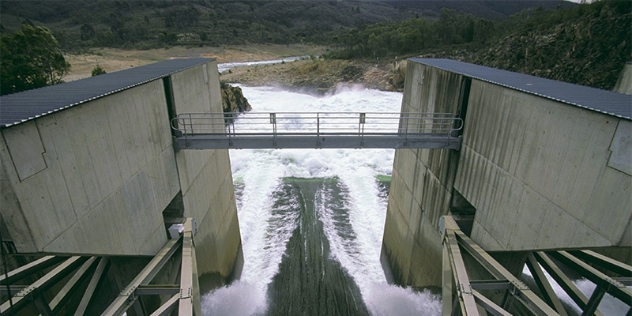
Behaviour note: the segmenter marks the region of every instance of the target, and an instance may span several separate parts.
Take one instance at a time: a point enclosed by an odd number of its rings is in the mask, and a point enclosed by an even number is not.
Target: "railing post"
[[[364,129],[366,121],[366,113],[360,113],[359,120],[358,132],[360,136],[360,144],[362,148],[364,145]]]
[[[321,113],[316,113],[317,115],[317,147],[319,147],[321,146],[320,139],[320,121],[319,114]]]
[[[405,139],[404,144],[405,148],[408,144],[408,133],[409,117],[408,113],[407,113],[403,115],[405,115],[405,126],[404,133]]]
[[[194,129],[192,119],[192,114],[187,115],[189,116],[189,121],[191,129],[191,133],[193,134],[194,133]]]
[[[233,142],[232,138],[234,137],[236,132],[235,129],[234,124],[234,120],[232,117],[232,113],[230,121],[227,126],[228,130],[229,146],[233,147]]]
[[[277,144],[276,140],[277,134],[277,128],[276,113],[270,113],[270,122],[273,126],[273,146],[275,146],[275,148]]]
[[[188,130],[187,125],[184,118],[182,118],[182,125],[184,128],[185,146],[189,147],[188,136]]]

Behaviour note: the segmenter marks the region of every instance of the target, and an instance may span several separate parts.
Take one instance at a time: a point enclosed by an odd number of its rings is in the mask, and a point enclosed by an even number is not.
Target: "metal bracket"
[[[192,298],[192,288],[188,288],[186,289],[181,289],[180,292],[180,299],[187,299]],[[186,291],[186,293],[182,293],[185,291]]]

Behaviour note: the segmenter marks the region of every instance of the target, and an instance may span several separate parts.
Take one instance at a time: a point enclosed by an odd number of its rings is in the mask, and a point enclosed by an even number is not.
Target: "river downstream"
[[[230,154],[244,258],[243,270],[239,279],[226,286],[205,294],[202,299],[203,315],[441,315],[441,298],[437,294],[388,284],[388,267],[384,270],[380,259],[382,240],[394,153],[393,149],[290,149],[270,150],[230,150]],[[360,87],[346,88],[320,96],[291,92],[272,87],[242,87],[243,93],[253,107],[253,112],[399,112],[403,93],[373,90]],[[628,306],[606,294],[599,308],[604,315],[622,315]],[[569,315],[581,315],[580,310],[555,282],[551,283],[568,309]],[[589,281],[581,279],[574,282],[584,294],[590,296],[595,285]],[[532,282],[528,271],[525,267],[523,278],[527,283]],[[231,63],[220,68],[225,69],[244,65]],[[268,63],[283,62],[277,59]]]
[[[427,291],[421,292],[389,284],[380,261],[380,256],[389,184],[394,154],[392,149],[368,150],[317,149],[301,150],[284,149],[280,150],[231,150],[230,154],[244,254],[244,266],[240,279],[203,297],[202,305],[205,315],[440,315],[440,298]],[[376,111],[390,112],[399,111],[402,94],[360,88],[343,90],[324,96],[315,96],[284,91],[269,87],[242,87],[255,112]]]

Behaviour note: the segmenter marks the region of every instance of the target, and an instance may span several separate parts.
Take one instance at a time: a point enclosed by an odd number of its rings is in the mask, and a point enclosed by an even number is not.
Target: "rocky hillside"
[[[327,60],[309,60],[284,64],[237,69],[220,77],[224,82],[238,82],[254,85],[277,85],[325,92],[341,84],[362,84],[369,88],[397,91],[402,89],[405,71],[393,61],[398,57],[401,65],[402,56],[418,56],[436,58],[449,58],[506,70],[608,90],[612,90],[627,61],[632,61],[632,8],[628,1],[604,0],[567,9],[550,10],[538,9],[526,10],[504,21],[488,25],[480,21],[473,21],[474,29],[488,27],[487,37],[483,39],[474,35],[471,42],[463,44],[464,36],[456,45],[445,42],[441,45],[419,50],[415,53],[395,56],[393,50],[371,50],[376,47],[395,49],[393,40],[397,35],[412,32],[410,26],[423,27],[427,30],[438,32],[442,29],[441,19],[436,23],[417,21],[367,27],[357,34],[349,32],[349,46],[338,51],[344,54],[326,54]],[[446,12],[444,26],[459,24],[449,19],[468,22],[471,17]],[[344,55],[355,56],[366,59],[334,59]],[[363,55],[366,51],[372,55],[381,52],[380,58],[376,55],[370,59]]]
[[[629,10],[630,3],[626,6],[606,5],[586,7],[586,11],[574,12],[575,16],[570,16],[565,20],[548,27],[531,27],[505,37],[481,53],[469,56],[466,60],[487,66],[525,73],[541,77],[611,90],[616,83],[617,79],[625,64],[632,59],[632,15]]]
[[[325,55],[329,58],[357,58],[389,60],[406,56],[419,56],[455,59],[502,69],[599,88],[611,90],[626,62],[632,60],[632,7],[629,0],[601,0],[566,8],[562,6],[554,10],[535,8],[522,11],[503,21],[491,21],[445,9],[437,21],[412,19],[397,23],[376,24],[354,30],[340,37],[340,48]]]

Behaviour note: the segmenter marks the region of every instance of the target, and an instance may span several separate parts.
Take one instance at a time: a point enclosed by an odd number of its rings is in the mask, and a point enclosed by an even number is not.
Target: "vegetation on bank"
[[[0,36],[0,95],[38,88],[62,82],[62,78],[68,73],[70,66],[65,60],[56,40],[50,31],[46,28],[23,23],[20,31],[13,34]]]
[[[551,79],[609,90],[613,89],[626,63],[632,60],[632,4],[628,1],[601,1],[575,8],[558,12],[535,12],[516,17],[519,23],[507,24],[501,37],[492,45],[483,49],[477,54],[472,56],[468,61],[486,66],[520,72]]]
[[[397,23],[380,23],[359,27],[333,39],[339,43],[339,49],[326,55],[327,58],[340,58],[344,59],[363,58],[379,59],[389,57],[411,55],[431,49],[449,49],[457,45],[467,44],[473,47],[482,47],[491,41],[490,36],[496,28],[496,24],[490,20],[475,17],[471,14],[459,13],[450,9],[443,9],[438,20],[434,21],[423,19],[410,19]]]
[[[327,58],[355,59],[359,58],[382,59],[423,54],[435,57],[447,57],[507,70],[515,71],[558,80],[610,90],[614,87],[618,76],[626,62],[632,60],[632,7],[629,1],[602,1],[554,10],[544,10],[540,8],[525,10],[505,20],[497,22],[448,9],[443,10],[438,20],[412,19],[397,23],[379,23],[354,29],[339,37],[339,49],[326,55]]]
[[[480,17],[495,20],[501,20],[525,8],[539,6],[549,9],[565,3],[561,0],[464,1],[442,0],[436,1],[362,0],[292,0],[238,1],[198,0],[177,1],[163,0],[69,0],[43,1],[2,0],[0,4],[0,11],[2,15],[2,32],[16,32],[23,20],[28,20],[51,29],[64,51],[76,51],[96,47],[114,47],[126,49],[146,49],[177,45],[194,46],[242,45],[252,43],[271,43],[276,44],[309,43],[321,45],[335,45],[335,36],[365,25],[395,22],[413,18],[425,20],[437,20],[443,7],[448,7]]]
[[[50,38],[46,55],[58,54],[61,50],[79,52],[95,47],[111,47],[140,49],[178,45],[189,47],[193,46],[259,43],[310,43],[325,44],[333,49],[324,57],[331,60],[355,60],[357,64],[347,64],[331,73],[323,74],[329,67],[317,62],[295,69],[296,76],[290,84],[320,86],[322,80],[309,78],[321,76],[329,87],[329,81],[359,82],[374,74],[373,68],[366,65],[396,60],[411,56],[445,57],[605,89],[612,89],[625,62],[632,60],[631,7],[628,0],[601,0],[591,4],[571,5],[548,1],[470,2],[460,7],[461,11],[444,7],[459,8],[452,1],[422,3],[396,0],[374,1],[216,1],[204,0],[180,1],[147,0],[141,1],[7,1],[0,2],[2,43],[2,94],[38,87],[43,81],[17,73],[25,69],[42,68],[50,75],[44,85],[58,83],[68,70],[66,61],[56,58],[41,65],[40,51],[33,48],[20,54],[15,39],[24,34],[21,24],[46,32]],[[394,66],[392,77],[381,76],[377,85],[401,88],[402,69]],[[531,8],[502,19],[527,5],[549,5],[557,3],[557,9]],[[7,83],[18,79],[25,80],[25,84]],[[34,22],[48,26],[52,31],[39,26],[33,27]],[[27,66],[26,56],[34,60]]]
[[[160,48],[176,45],[196,46],[241,45],[251,43],[289,44],[294,43],[329,43],[330,33],[379,22],[398,21],[416,16],[419,11],[390,5],[377,1],[308,1],[304,0],[282,1],[278,0],[258,1],[228,1],[206,0],[176,1],[154,0],[131,1],[91,0],[27,1],[5,0],[0,3],[0,11],[3,15],[2,24],[5,31],[10,32],[16,30],[24,18],[52,29],[63,50],[77,50],[94,47],[115,47],[127,49],[139,49]]]

